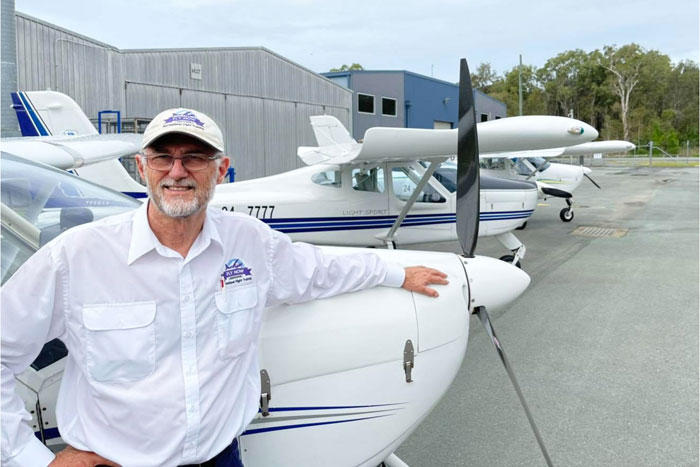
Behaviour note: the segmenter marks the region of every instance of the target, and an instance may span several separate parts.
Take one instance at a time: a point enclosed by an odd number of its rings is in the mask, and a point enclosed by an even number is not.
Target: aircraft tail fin
[[[80,107],[73,99],[63,93],[52,91],[31,91],[27,92],[12,92],[13,107],[16,112],[21,131],[23,136],[78,136],[97,135],[97,131]]]
[[[350,144],[356,142],[342,123],[335,117],[328,115],[310,116],[311,125],[319,147],[328,146],[338,144]]]

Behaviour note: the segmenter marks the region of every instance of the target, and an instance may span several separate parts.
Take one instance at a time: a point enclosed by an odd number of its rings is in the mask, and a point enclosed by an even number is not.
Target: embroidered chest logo
[[[221,275],[220,284],[222,288],[229,285],[242,283],[251,281],[253,280],[252,269],[245,266],[242,260],[237,258],[235,258],[226,262],[224,270]]]

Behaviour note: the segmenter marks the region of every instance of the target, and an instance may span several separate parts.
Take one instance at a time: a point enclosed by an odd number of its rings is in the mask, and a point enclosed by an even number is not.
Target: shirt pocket
[[[156,302],[133,302],[129,303],[95,304],[83,306],[83,322],[87,331],[86,346],[87,371],[94,380],[101,382],[115,383],[139,380],[151,374],[155,368],[156,341],[155,326]]]
[[[222,359],[230,359],[239,355],[248,349],[253,339],[254,323],[254,312],[258,301],[256,285],[250,285],[241,287],[230,288],[215,294],[215,300],[218,311],[217,316],[217,334],[219,349],[219,354]]]

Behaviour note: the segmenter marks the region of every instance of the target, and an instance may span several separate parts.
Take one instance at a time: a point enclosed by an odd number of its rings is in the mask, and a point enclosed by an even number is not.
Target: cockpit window
[[[342,186],[341,173],[340,171],[323,171],[325,172],[316,173],[312,175],[311,179],[313,183],[323,186],[335,187],[338,188]]]
[[[40,247],[64,231],[72,227],[108,216],[132,210],[139,206],[139,202],[122,194],[99,186],[61,171],[25,161],[19,158],[3,153],[2,160],[2,179],[0,183],[3,227],[2,232],[2,283],[4,283],[29,256]]]
[[[353,189],[357,191],[373,192],[384,193],[384,172],[382,168],[378,167],[368,168],[369,169],[361,168],[356,168],[352,170],[352,177]]]
[[[542,157],[532,157],[528,158],[528,160],[538,171],[542,172],[546,170],[550,167],[551,163],[546,159]]]
[[[417,183],[421,178],[421,174],[417,173],[416,169],[412,167],[394,167],[392,170],[392,180],[393,190],[396,197],[403,201],[408,201],[411,196],[415,191],[417,187]],[[415,199],[419,202],[442,203],[446,202],[445,198],[427,183]]]

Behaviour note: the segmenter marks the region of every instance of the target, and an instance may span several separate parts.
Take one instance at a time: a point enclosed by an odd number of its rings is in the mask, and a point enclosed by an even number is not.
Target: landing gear
[[[565,200],[568,206],[568,207],[561,210],[560,213],[560,219],[564,222],[569,222],[574,219],[573,202],[570,198],[565,199]]]
[[[526,252],[526,248],[510,231],[502,234],[496,235],[496,239],[507,249],[510,250],[511,254],[502,256],[498,259],[511,263],[519,268],[521,268],[520,260],[524,258]]]
[[[572,208],[565,208],[560,211],[560,219],[564,222],[570,222],[574,217],[574,212],[570,209]]]
[[[522,269],[520,260],[514,263],[514,261],[516,257],[513,255],[505,255],[499,258],[499,259],[508,263],[514,264],[518,268]]]
[[[523,230],[525,229],[527,225],[527,221],[524,222],[524,223],[515,229],[516,230]]]

